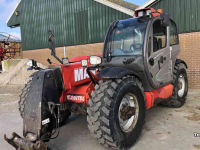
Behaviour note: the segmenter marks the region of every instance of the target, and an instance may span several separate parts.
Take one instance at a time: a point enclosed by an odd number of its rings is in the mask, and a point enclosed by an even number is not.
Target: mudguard
[[[33,73],[28,77],[34,77],[35,74],[38,74],[39,71]]]
[[[28,133],[34,134],[37,138],[35,139],[38,140],[44,138],[49,138],[53,129],[54,125],[55,124],[51,122],[55,122],[54,118],[49,109],[49,105],[48,104],[52,102],[56,104],[60,103],[59,99],[62,93],[63,89],[63,82],[62,75],[59,69],[48,69],[44,70],[41,70],[33,74],[32,84],[28,93],[26,102],[25,113],[23,121],[23,136],[26,138]],[[47,120],[44,122],[42,121]],[[50,121],[51,123],[48,122]]]
[[[188,70],[188,67],[185,61],[184,61],[180,59],[176,59],[175,65],[176,64],[178,64],[183,63],[186,67]]]
[[[109,67],[107,68],[102,69],[98,75],[96,75],[100,78],[106,78],[104,79],[108,78],[117,79],[121,78],[126,75],[133,75],[137,77],[140,76],[135,72],[126,68],[118,67]]]

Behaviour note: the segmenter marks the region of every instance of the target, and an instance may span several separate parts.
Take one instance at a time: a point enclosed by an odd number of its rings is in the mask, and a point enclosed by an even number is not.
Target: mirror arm
[[[53,58],[57,58],[55,59],[60,62],[62,65],[63,63],[55,54],[51,52],[51,55],[55,57]]]

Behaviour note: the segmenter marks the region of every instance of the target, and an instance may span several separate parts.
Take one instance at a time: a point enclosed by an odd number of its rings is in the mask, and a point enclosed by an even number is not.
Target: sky
[[[6,22],[16,5],[17,5],[18,1],[19,0],[0,0],[0,32],[5,32],[17,37],[21,39],[20,30],[20,28],[19,27],[15,28],[10,29],[12,28],[7,27]],[[148,0],[124,0],[130,2],[137,5],[141,5],[147,1]]]

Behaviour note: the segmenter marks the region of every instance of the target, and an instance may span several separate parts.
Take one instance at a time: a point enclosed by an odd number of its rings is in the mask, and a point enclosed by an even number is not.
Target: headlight
[[[28,59],[27,62],[27,66],[32,67],[37,67],[37,62],[36,61],[32,59]]]
[[[30,59],[28,60],[27,61],[27,66],[32,67],[33,67],[33,61],[35,60]]]
[[[102,63],[102,58],[99,56],[90,56],[90,64],[93,65],[97,65]]]
[[[69,59],[67,58],[62,58],[62,61],[64,65],[69,63]]]
[[[88,60],[87,59],[83,59],[82,61],[81,59],[81,63],[82,67],[87,67],[88,65]]]

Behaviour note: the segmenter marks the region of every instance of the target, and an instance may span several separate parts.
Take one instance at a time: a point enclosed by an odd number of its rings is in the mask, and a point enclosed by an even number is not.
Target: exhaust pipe
[[[21,138],[19,135],[14,132],[13,131],[12,136],[10,139],[5,136],[7,135],[4,135],[4,139],[17,150],[50,150],[50,148],[42,141],[37,141],[34,143],[25,138]]]

